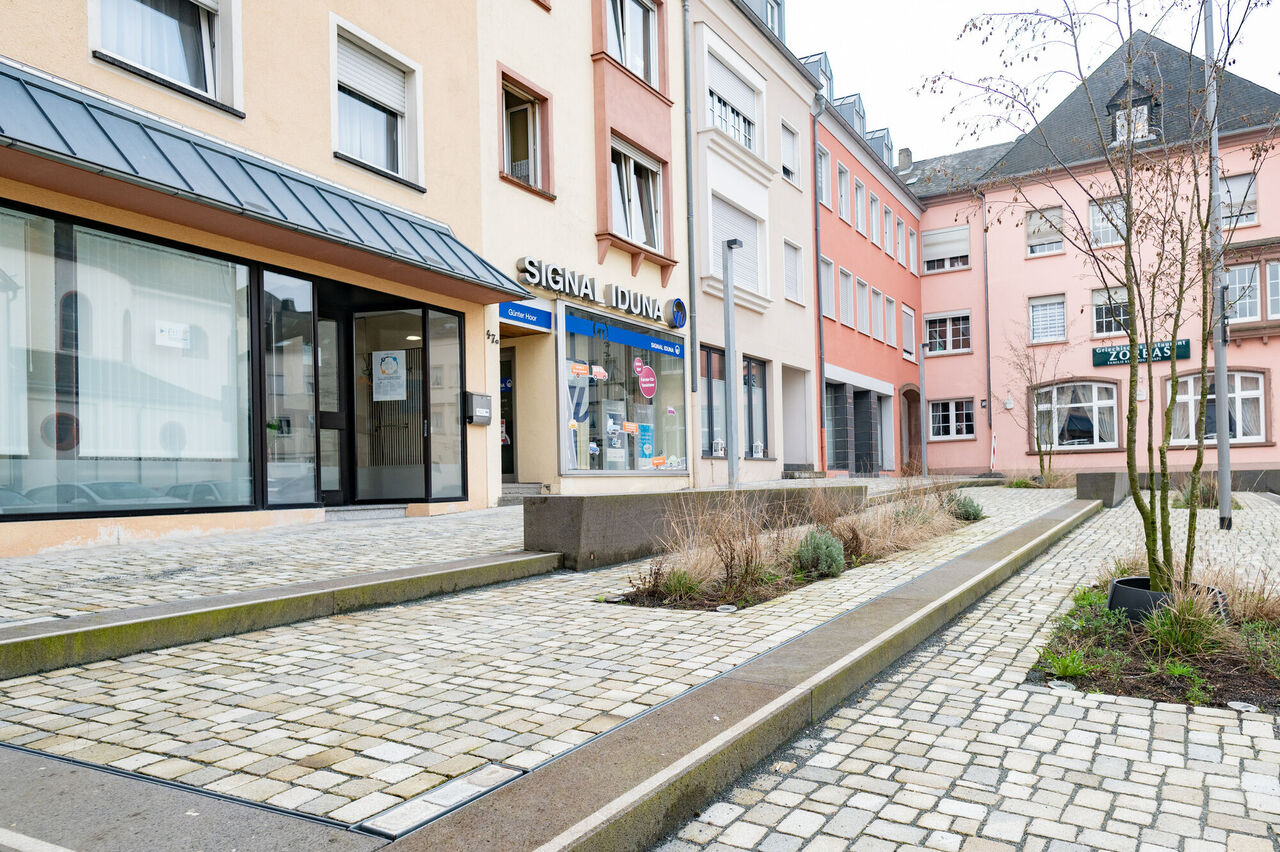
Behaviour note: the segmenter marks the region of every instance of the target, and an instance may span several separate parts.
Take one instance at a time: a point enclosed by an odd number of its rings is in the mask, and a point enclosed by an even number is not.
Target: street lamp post
[[[722,242],[722,272],[724,307],[726,414],[726,453],[728,464],[728,484],[731,489],[736,489],[738,485],[739,464],[738,445],[738,386],[741,380],[735,381],[734,377],[741,374],[737,371],[735,336],[735,303],[733,274],[732,251],[743,247],[742,240],[735,238]]]

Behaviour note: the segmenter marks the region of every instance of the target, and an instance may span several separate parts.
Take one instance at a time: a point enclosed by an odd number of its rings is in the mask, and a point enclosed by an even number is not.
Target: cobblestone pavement
[[[428,518],[343,521],[190,538],[78,549],[0,560],[4,591],[0,603],[0,626],[58,618],[354,574],[413,566],[523,549],[522,507],[505,507]]]
[[[939,850],[1271,850],[1280,848],[1280,743],[1275,716],[1082,693],[1025,684],[1052,615],[1065,609],[1071,590],[1092,577],[1139,534],[1138,516],[1131,503],[1095,517],[817,725],[739,780],[726,794],[659,848],[663,852],[934,849]],[[1232,533],[1202,527],[1201,544],[1216,565],[1236,564],[1248,572],[1273,560],[1280,533],[1280,507],[1259,496],[1243,494]]]
[[[603,595],[628,588],[627,577],[643,563],[577,574],[561,573],[409,604],[323,619],[0,683],[0,740],[354,823],[491,760],[529,768],[761,653],[1073,497],[1068,491],[969,490],[990,517],[908,552],[734,614],[636,608],[596,602]]]

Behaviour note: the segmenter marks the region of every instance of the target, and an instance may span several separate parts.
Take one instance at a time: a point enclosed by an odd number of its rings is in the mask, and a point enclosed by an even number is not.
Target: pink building
[[[1032,426],[1054,447],[1054,470],[1104,470],[1124,467],[1128,304],[1105,289],[1083,253],[1062,235],[1081,222],[1080,237],[1099,247],[1122,243],[1103,208],[1054,165],[1052,155],[1068,152],[1071,172],[1105,183],[1096,138],[1092,149],[1080,140],[1093,132],[1093,118],[1082,86],[1042,119],[1039,129],[1015,141],[920,162],[902,175],[925,207],[921,222],[923,332],[927,350],[925,395],[929,413],[928,463],[931,473],[996,470],[1011,474],[1039,469]],[[1280,95],[1229,73],[1221,83],[1223,206],[1230,307],[1229,382],[1233,468],[1276,466],[1274,368],[1280,365],[1280,301],[1280,169],[1267,162],[1252,181],[1248,148],[1280,114]],[[1136,145],[1185,142],[1187,122],[1177,109],[1204,77],[1201,63],[1167,42],[1140,32],[1087,78],[1103,127]],[[1168,364],[1157,364],[1152,388],[1143,376],[1137,389],[1143,419],[1154,402],[1158,426],[1169,393],[1185,399],[1173,411],[1171,462],[1174,469],[1189,468],[1194,459],[1196,377],[1182,378],[1175,389],[1167,379]],[[1169,348],[1181,375],[1197,371],[1200,340],[1195,322]],[[1143,88],[1125,81],[1124,59],[1130,46],[1146,70]],[[1034,381],[1016,364],[1036,364]],[[1206,468],[1216,465],[1211,441],[1207,449]],[[1215,434],[1211,402],[1206,434]]]

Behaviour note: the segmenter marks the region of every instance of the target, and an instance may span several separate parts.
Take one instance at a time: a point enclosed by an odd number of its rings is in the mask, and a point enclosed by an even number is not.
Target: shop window
[[[1247,322],[1261,319],[1260,312],[1261,308],[1259,288],[1259,267],[1255,264],[1228,267],[1227,274],[1226,315],[1231,322]]]
[[[930,401],[930,440],[944,440],[973,437],[974,431],[973,399],[962,400]]]
[[[1231,443],[1262,442],[1265,438],[1265,375],[1261,373],[1243,372],[1227,372],[1229,436]],[[1171,432],[1171,442],[1181,444],[1196,443],[1196,426],[1201,387],[1199,375],[1179,379]],[[1208,404],[1205,414],[1205,440],[1210,441],[1217,438],[1216,385],[1211,381],[1208,392]]]
[[[966,311],[940,316],[925,317],[926,347],[928,354],[967,352],[971,351],[970,313]]]
[[[450,312],[431,309],[426,311],[428,332],[427,355],[430,365],[430,381],[428,421],[431,425],[429,438],[430,456],[430,498],[434,500],[460,500],[466,498],[465,463],[465,419],[463,381],[463,321],[461,316]]]
[[[1061,449],[1112,448],[1117,447],[1117,420],[1116,387],[1111,383],[1071,382],[1035,390],[1035,413],[1040,445]]]
[[[316,457],[314,355],[314,318],[312,282],[267,270],[263,274],[263,360],[266,373],[264,416],[267,484],[267,502],[273,505],[316,503]]]
[[[767,401],[766,368],[765,362],[748,357],[743,359],[743,409],[745,440],[744,457],[760,459],[768,455],[767,427]]]
[[[564,317],[564,373],[566,410],[560,425],[563,443],[562,455],[567,473],[610,471],[683,471],[687,470],[684,401],[685,371],[683,341],[677,337],[566,306]]]
[[[1117,288],[1094,290],[1092,295],[1094,332],[1094,336],[1105,336],[1126,334],[1129,328],[1130,316],[1127,291]]]
[[[1065,297],[1059,295],[1033,298],[1029,300],[1029,315],[1030,343],[1036,343],[1066,341]]]
[[[608,12],[607,23],[608,53],[651,86],[658,86],[657,39],[656,8],[643,0],[605,0]]]
[[[661,246],[662,199],[659,165],[629,148],[615,142],[611,163],[612,228],[615,234],[660,252]]]
[[[702,456],[720,458],[726,456],[726,437],[725,412],[727,404],[727,390],[725,382],[725,357],[723,351],[703,347],[700,358],[700,373],[702,392]]]

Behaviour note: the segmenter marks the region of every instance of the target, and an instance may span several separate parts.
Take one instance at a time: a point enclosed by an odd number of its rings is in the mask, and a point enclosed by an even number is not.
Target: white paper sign
[[[155,321],[155,345],[186,350],[191,348],[190,324],[169,322],[159,320]]]
[[[405,350],[372,351],[372,395],[373,401],[402,401],[406,399],[405,364]]]

